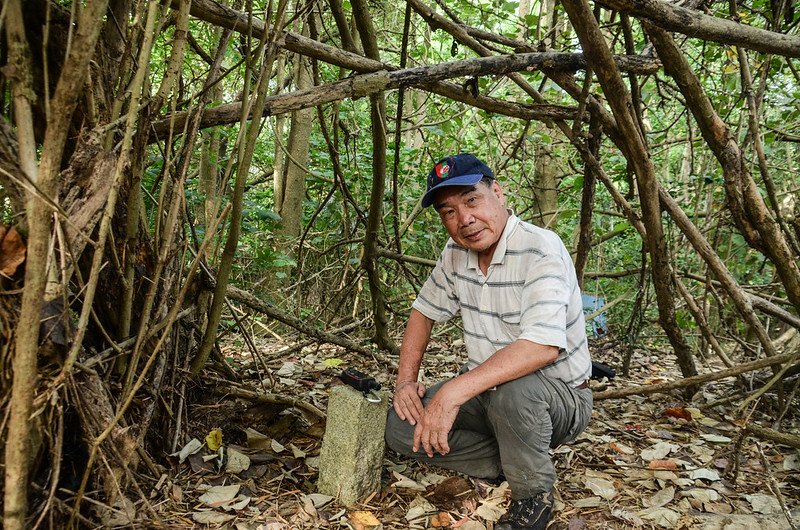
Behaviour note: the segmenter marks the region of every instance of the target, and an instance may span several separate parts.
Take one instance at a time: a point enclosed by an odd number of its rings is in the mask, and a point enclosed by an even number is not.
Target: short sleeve
[[[540,344],[567,348],[566,326],[567,309],[570,296],[569,283],[566,276],[567,268],[563,262],[563,258],[553,254],[547,254],[537,259],[528,270],[522,290],[520,312],[520,338]]]
[[[442,322],[451,319],[458,313],[460,308],[453,277],[452,261],[448,247],[439,257],[436,265],[420,291],[412,307],[436,322]]]

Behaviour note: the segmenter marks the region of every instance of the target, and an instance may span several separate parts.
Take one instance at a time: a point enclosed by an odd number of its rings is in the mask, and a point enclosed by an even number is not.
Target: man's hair
[[[480,182],[484,184],[488,187],[491,188],[492,184],[495,180],[494,178],[487,176],[483,176],[480,181]]]

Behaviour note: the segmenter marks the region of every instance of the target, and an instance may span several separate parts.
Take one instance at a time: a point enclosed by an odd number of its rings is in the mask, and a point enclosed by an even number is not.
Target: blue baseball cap
[[[495,179],[493,171],[483,162],[474,155],[467,153],[461,153],[456,155],[447,157],[438,161],[427,177],[427,188],[422,200],[422,207],[428,207],[432,205],[437,191],[446,186],[472,186],[478,183],[484,177]]]

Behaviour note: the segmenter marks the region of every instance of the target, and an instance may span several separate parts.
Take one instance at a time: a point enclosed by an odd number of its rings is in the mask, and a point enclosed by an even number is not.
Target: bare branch
[[[703,374],[670,382],[608,390],[593,393],[594,401],[620,398],[632,395],[646,395],[656,393],[664,393],[671,390],[692,386],[736,376],[771,366],[778,366],[783,362],[792,361],[795,357],[796,353],[788,353],[775,357],[765,358],[743,364],[723,370]]]
[[[705,14],[701,11],[680,6],[660,0],[600,0],[600,3],[607,7],[647,21],[666,30],[680,33],[692,37],[741,47],[767,53],[796,58],[800,57],[800,41],[799,37],[766,30]]]
[[[392,71],[382,71],[364,74],[309,89],[266,97],[264,115],[276,115],[333,102],[348,98],[357,98],[408,85],[420,86],[486,110],[523,119],[543,120],[552,118],[571,119],[575,117],[575,108],[544,104],[526,105],[501,101],[490,97],[473,95],[455,85],[441,82],[441,80],[467,76],[494,75],[542,67],[552,68],[561,65],[583,65],[583,56],[550,52],[484,57]],[[241,101],[205,109],[200,127],[204,128],[233,123],[241,120]],[[172,130],[181,130],[191,112],[184,111],[165,118],[153,124],[151,140],[156,141]]]

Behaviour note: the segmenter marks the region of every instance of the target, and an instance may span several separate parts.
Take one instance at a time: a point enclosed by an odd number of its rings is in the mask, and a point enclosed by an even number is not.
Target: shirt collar
[[[507,209],[509,216],[506,225],[495,249],[490,265],[501,264],[504,262],[507,248],[507,240],[519,223],[519,218],[515,215],[511,209]],[[478,253],[470,249],[468,252],[467,269],[478,269]]]

